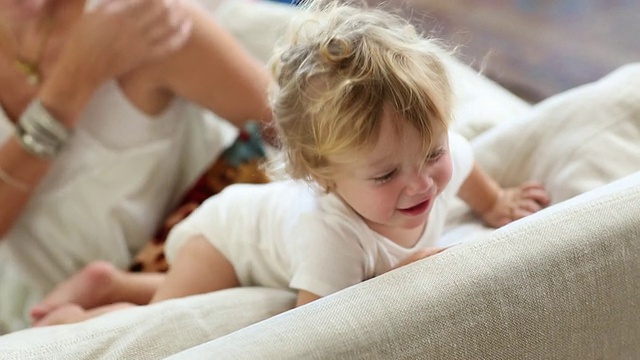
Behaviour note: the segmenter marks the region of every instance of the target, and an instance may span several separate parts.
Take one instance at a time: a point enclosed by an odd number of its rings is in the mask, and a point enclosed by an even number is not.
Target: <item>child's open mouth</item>
[[[419,215],[421,214],[428,209],[430,202],[430,200],[426,200],[412,207],[404,209],[399,209],[400,212],[406,215],[413,216]]]

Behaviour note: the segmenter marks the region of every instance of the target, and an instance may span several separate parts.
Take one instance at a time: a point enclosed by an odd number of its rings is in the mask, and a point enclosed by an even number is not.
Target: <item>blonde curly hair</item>
[[[398,114],[404,124],[410,125],[420,134],[426,159],[436,136],[446,130],[450,121],[452,92],[442,56],[446,53],[437,41],[418,34],[413,26],[401,17],[380,9],[373,9],[332,1],[312,1],[302,5],[302,15],[294,19],[281,45],[277,46],[270,65],[276,83],[271,94],[271,101],[282,150],[284,169],[291,178],[318,182],[326,185],[332,183],[332,160],[352,158],[372,149],[379,136],[383,107],[389,107]]]

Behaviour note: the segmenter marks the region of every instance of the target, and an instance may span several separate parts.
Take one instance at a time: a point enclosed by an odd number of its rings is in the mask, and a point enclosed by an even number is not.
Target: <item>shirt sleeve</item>
[[[458,192],[463,183],[469,175],[472,169],[474,162],[474,156],[473,151],[469,143],[465,138],[458,134],[450,131],[449,134],[449,149],[451,156],[453,168],[452,178],[446,188],[450,195],[455,196]]]
[[[322,218],[316,215],[302,218],[296,227],[293,238],[297,240],[292,261],[292,278],[290,282],[290,287],[299,290],[304,290],[319,296],[325,296],[361,282],[367,278],[367,259],[370,258],[361,243],[356,230],[346,221],[337,217]]]

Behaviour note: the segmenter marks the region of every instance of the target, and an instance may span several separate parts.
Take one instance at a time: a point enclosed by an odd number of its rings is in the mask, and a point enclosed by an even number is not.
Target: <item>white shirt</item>
[[[80,120],[69,142],[53,162],[50,170],[37,188],[18,219],[0,242],[0,334],[24,327],[27,309],[57,284],[71,276],[91,261],[104,259],[123,269],[130,263],[133,253],[149,241],[168,210],[203,168],[235,138],[236,131],[209,113],[180,99],[176,99],[160,116],[147,116],[131,105],[114,80],[101,87],[80,116]],[[15,134],[14,126],[0,108],[0,144]]]
[[[173,262],[181,246],[193,236],[204,235],[233,265],[242,286],[257,285],[305,290],[320,296],[324,296],[381,274],[393,268],[398,262],[419,249],[436,245],[444,226],[447,208],[471,170],[473,163],[472,151],[467,141],[458,135],[450,134],[449,142],[453,167],[452,180],[434,202],[425,231],[416,244],[410,248],[401,247],[368,227],[361,217],[334,194],[322,194],[311,188],[306,182],[289,180],[262,185],[234,185],[208,200],[169,233],[166,250],[168,261]]]

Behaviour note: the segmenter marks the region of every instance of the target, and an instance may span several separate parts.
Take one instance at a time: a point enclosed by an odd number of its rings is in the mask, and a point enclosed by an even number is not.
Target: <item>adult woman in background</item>
[[[93,260],[103,259],[125,268],[133,252],[148,240],[176,194],[185,184],[180,184],[183,160],[194,155],[188,145],[193,109],[202,105],[237,125],[251,119],[270,122],[270,112],[266,95],[267,75],[253,59],[201,9],[191,2],[151,0],[0,0],[0,233],[0,334],[27,326],[27,309],[57,284]],[[202,138],[211,138],[217,129],[199,125]],[[199,151],[214,153],[225,145],[213,143]]]

